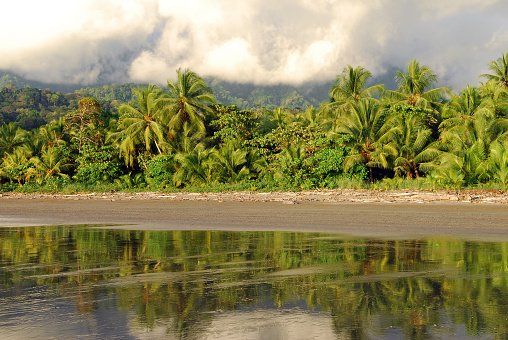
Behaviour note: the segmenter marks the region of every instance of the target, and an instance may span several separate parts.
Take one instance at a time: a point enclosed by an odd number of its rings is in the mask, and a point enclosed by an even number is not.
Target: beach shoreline
[[[226,193],[96,193],[69,195],[3,193],[0,198],[0,227],[48,225],[88,224],[92,225],[109,224],[108,228],[121,228],[135,230],[210,230],[320,232],[347,235],[354,237],[368,237],[398,239],[437,237],[456,237],[464,239],[508,242],[508,213],[507,196],[498,192],[419,192],[408,190],[392,191],[330,190],[326,191],[316,191],[261,193],[244,192]]]

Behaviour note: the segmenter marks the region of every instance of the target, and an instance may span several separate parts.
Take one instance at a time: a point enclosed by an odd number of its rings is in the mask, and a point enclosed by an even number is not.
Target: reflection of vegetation
[[[366,338],[373,332],[382,333],[384,328],[397,329],[408,338],[420,339],[433,337],[442,325],[463,325],[470,336],[494,333],[500,338],[508,336],[506,324],[508,297],[508,243],[480,243],[436,239],[417,241],[346,240],[314,234],[272,232],[168,231],[164,232],[93,229],[81,227],[46,227],[0,229],[0,280],[2,287],[21,287],[34,284],[43,285],[59,284],[62,294],[75,299],[77,313],[90,313],[97,307],[95,303],[103,294],[116,296],[117,309],[136,310],[138,324],[148,329],[170,321],[168,332],[174,332],[183,338],[191,337],[204,330],[213,319],[216,311],[229,311],[249,306],[264,305],[271,300],[275,309],[299,301],[306,301],[308,308],[330,312],[337,335],[342,338]]]

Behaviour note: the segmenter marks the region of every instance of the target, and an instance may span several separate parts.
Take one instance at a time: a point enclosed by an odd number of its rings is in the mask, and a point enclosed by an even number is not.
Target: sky
[[[0,69],[42,82],[87,85],[99,83],[146,82],[162,84],[174,79],[178,68],[189,68],[203,77],[212,76],[231,82],[252,83],[261,85],[319,83],[331,82],[348,65],[365,67],[378,79],[393,79],[395,68],[403,69],[413,58],[430,67],[440,80],[439,86],[450,86],[457,90],[469,84],[476,85],[482,80],[477,76],[488,71],[487,63],[508,51],[508,0],[233,0],[18,0],[3,3],[0,24]]]

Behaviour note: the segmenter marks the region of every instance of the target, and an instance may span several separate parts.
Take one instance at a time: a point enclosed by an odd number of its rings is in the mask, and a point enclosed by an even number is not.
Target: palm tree
[[[174,175],[174,181],[177,186],[184,184],[199,184],[204,185],[212,182],[213,172],[212,154],[216,153],[216,149],[205,149],[202,144],[198,144],[190,153],[181,153],[176,155],[175,159],[179,162],[180,166]]]
[[[50,146],[54,146],[54,145],[58,146],[65,145],[66,141],[64,140],[65,130],[65,123],[63,117],[60,117],[59,120],[55,120],[44,126],[39,129],[39,137],[44,140],[46,145]]]
[[[465,133],[469,133],[473,127],[475,116],[483,115],[487,118],[494,118],[494,110],[489,100],[482,100],[482,97],[479,91],[474,87],[468,86],[461,92],[460,96],[454,96],[450,102],[445,105],[442,115],[443,120],[439,126],[440,132],[461,129]]]
[[[483,179],[487,178],[485,163],[485,156],[484,145],[480,142],[475,142],[471,147],[452,153],[448,152],[442,154],[439,158],[439,164],[436,168],[439,176],[443,178],[445,183],[451,184],[455,186],[460,186],[464,184],[469,185],[474,184]]]
[[[0,175],[9,179],[10,181],[15,180],[21,184],[22,181],[25,180],[27,171],[30,167],[29,158],[28,160],[29,155],[27,151],[22,148],[17,148],[11,153],[5,153],[0,168]]]
[[[51,177],[56,176],[61,176],[64,174],[61,172],[67,169],[71,166],[67,157],[63,154],[59,148],[55,147],[48,147],[47,149],[43,150],[40,157],[32,157],[29,161],[33,164],[33,168],[28,169],[27,176],[29,178],[34,178],[38,181],[46,180]]]
[[[137,108],[127,104],[119,106],[119,111],[122,115],[119,124],[120,132],[112,133],[108,136],[108,140],[111,139],[116,140],[119,145],[119,149],[127,164],[133,165],[134,155],[140,145],[144,145],[144,149],[149,153],[154,145],[158,153],[162,153],[162,145],[164,142],[164,137],[165,127],[160,123],[161,119],[161,110],[160,106],[161,90],[155,86],[151,85],[144,89],[139,88],[132,91],[137,98],[138,102]]]
[[[235,182],[245,177],[249,174],[249,170],[247,167],[247,151],[240,148],[238,146],[234,141],[231,141],[223,145],[222,145],[218,152],[213,154],[215,160],[215,164],[218,170],[220,180],[224,182]]]
[[[487,168],[490,175],[493,179],[503,185],[503,188],[506,188],[508,184],[508,140],[501,143],[498,141],[494,141],[490,146],[490,151],[489,156],[487,162]]]
[[[480,77],[485,77],[490,81],[494,81],[498,86],[502,86],[508,89],[508,52],[502,53],[501,57],[496,60],[498,61],[489,61],[488,65],[493,74],[481,74]]]
[[[4,123],[0,129],[0,156],[2,156],[4,152],[13,152],[14,148],[20,146],[24,143],[27,132],[23,130],[13,123],[12,122],[8,124]]]
[[[164,108],[165,122],[169,128],[170,132],[170,139],[173,138],[177,131],[181,130],[185,122],[189,122],[192,125],[199,131],[204,132],[205,128],[204,121],[207,114],[213,114],[213,110],[207,105],[215,102],[215,98],[211,89],[206,84],[204,80],[195,73],[186,68],[182,73],[181,69],[177,69],[177,80],[175,83],[168,81],[168,87],[170,91],[170,98],[163,98],[161,102]]]
[[[508,87],[503,86],[499,86],[495,81],[488,81],[479,88],[479,91],[482,97],[485,104],[492,108],[497,116],[508,116]]]
[[[385,136],[386,140],[392,140],[397,151],[397,157],[394,162],[394,171],[397,176],[405,176],[409,178],[420,178],[420,171],[426,171],[426,163],[433,160],[439,153],[436,148],[430,148],[429,145],[432,139],[432,130],[427,127],[424,121],[418,116],[415,115],[407,117],[398,117],[392,122],[393,126]]]
[[[398,102],[402,102],[414,106],[429,108],[433,105],[437,105],[443,98],[451,95],[451,89],[446,87],[431,89],[432,85],[438,82],[438,79],[436,75],[432,73],[431,69],[425,65],[421,66],[415,58],[407,66],[405,73],[397,71],[395,79],[399,86],[397,91],[388,90],[385,92],[388,97]]]
[[[376,95],[380,95],[384,90],[384,85],[378,84],[368,87],[367,86],[369,80],[372,76],[371,72],[362,67],[358,66],[354,69],[350,64],[343,69],[342,74],[337,76],[336,79],[335,84],[331,86],[330,93],[332,104],[334,106],[338,105],[342,110],[347,109],[347,103],[351,101],[358,101],[363,98],[372,97]]]
[[[385,114],[378,103],[372,99],[362,99],[357,102],[351,102],[348,111],[343,114],[340,118],[336,132],[352,135],[351,145],[353,154],[345,158],[344,169],[346,172],[352,167],[357,164],[363,163],[369,168],[370,178],[373,182],[373,168],[389,168],[389,158],[397,153],[393,145],[380,143],[380,140],[387,140],[387,136],[383,136],[387,133],[383,127],[385,120]]]

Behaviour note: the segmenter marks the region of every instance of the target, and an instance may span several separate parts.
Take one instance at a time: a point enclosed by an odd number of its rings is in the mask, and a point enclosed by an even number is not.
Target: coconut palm
[[[476,184],[480,181],[488,178],[485,165],[485,150],[484,145],[480,142],[475,142],[472,146],[453,153],[450,152],[444,153],[439,157],[439,165],[435,168],[441,178],[443,178],[443,182],[456,186]]]
[[[373,182],[373,168],[389,168],[389,158],[397,153],[393,145],[380,143],[380,140],[389,140],[384,135],[388,133],[383,127],[386,117],[379,104],[372,99],[362,99],[357,102],[351,102],[348,111],[341,115],[336,132],[351,135],[352,138],[350,142],[353,154],[345,158],[344,169],[347,171],[356,164],[364,163],[369,169],[370,178]]]
[[[240,148],[238,144],[233,141],[230,141],[219,148],[217,152],[213,154],[213,158],[215,161],[215,165],[218,170],[218,177],[221,182],[235,182],[245,177],[249,174],[249,170],[247,166],[247,151]]]
[[[33,168],[28,169],[27,176],[29,178],[34,178],[38,181],[42,181],[54,176],[62,176],[64,170],[68,169],[71,165],[68,159],[61,151],[58,147],[49,147],[42,151],[40,157],[32,157],[29,161],[33,164]]]
[[[438,82],[438,79],[436,75],[432,73],[431,69],[425,65],[420,66],[419,62],[415,59],[408,64],[404,73],[397,71],[395,79],[399,86],[397,91],[393,91],[389,90],[385,91],[386,95],[391,99],[397,102],[402,102],[414,106],[418,106],[426,108],[430,108],[434,105],[439,104],[443,99],[451,94],[451,89],[446,87],[430,89],[434,84]]]
[[[317,109],[311,106],[304,111],[300,112],[297,116],[297,121],[311,133],[321,130],[328,131],[331,127],[334,121],[330,119],[327,115],[325,110]]]
[[[497,116],[508,116],[508,87],[503,86],[499,86],[495,81],[488,81],[479,88],[479,91],[482,97],[485,104],[492,108]]]
[[[31,165],[29,161],[30,154],[23,148],[18,147],[11,153],[5,153],[2,162],[0,166],[0,176],[7,178],[12,182],[12,180],[16,180],[20,184],[25,180],[27,172]]]
[[[169,153],[188,153],[192,151],[197,145],[202,144],[203,147],[204,145],[206,133],[200,131],[196,131],[194,127],[188,122],[184,122],[182,129],[178,133],[176,137],[171,139],[167,141],[166,145]]]
[[[409,178],[420,177],[420,173],[428,170],[427,163],[431,161],[440,153],[437,149],[429,146],[432,140],[432,130],[428,128],[423,120],[418,116],[414,115],[407,117],[397,117],[393,123],[393,127],[384,135],[386,141],[392,141],[397,151],[397,156],[394,162],[394,171],[397,176],[405,176]]]
[[[60,117],[59,120],[53,121],[46,125],[41,127],[38,134],[41,139],[44,140],[46,145],[51,146],[58,146],[65,145],[66,141],[64,140],[65,130],[65,123],[63,117]]]
[[[331,107],[338,107],[341,112],[347,109],[347,103],[353,101],[357,101],[363,98],[372,97],[381,94],[384,90],[384,85],[378,84],[368,87],[367,86],[369,80],[372,76],[371,72],[362,67],[358,66],[354,69],[350,64],[343,69],[342,74],[337,76],[336,79],[335,84],[330,87]]]
[[[502,53],[501,57],[494,61],[490,61],[488,64],[489,68],[492,72],[492,74],[481,74],[480,77],[484,77],[491,81],[495,82],[498,86],[502,86],[508,89],[508,52]]]
[[[175,159],[179,162],[180,166],[174,175],[174,181],[177,186],[184,184],[196,184],[203,185],[212,183],[213,173],[213,164],[211,155],[217,152],[215,149],[206,149],[202,144],[198,144],[190,153],[180,153],[175,156]]]
[[[143,89],[135,89],[133,93],[137,98],[138,103],[137,107],[126,104],[119,107],[119,111],[122,116],[119,122],[119,131],[108,134],[108,140],[113,140],[117,142],[119,147],[120,153],[128,165],[133,166],[134,158],[136,152],[140,152],[139,147],[144,148],[147,152],[151,152],[153,145],[160,155],[163,148],[165,128],[161,122],[161,109],[159,105],[162,91],[153,85],[151,85]]]
[[[206,130],[204,123],[207,114],[213,114],[213,110],[207,105],[215,102],[215,98],[211,89],[206,85],[205,81],[196,74],[188,69],[183,70],[177,69],[177,82],[167,82],[171,97],[162,99],[161,104],[163,105],[165,118],[164,123],[166,123],[170,131],[170,139],[175,135],[177,131],[181,130],[185,122],[189,122],[193,126],[199,131],[203,132]]]
[[[505,189],[508,185],[508,140],[501,143],[499,141],[495,141],[490,145],[489,156],[486,165],[491,178],[503,185]]]
[[[451,131],[460,129],[465,133],[470,133],[473,128],[475,118],[482,114],[488,119],[494,118],[495,112],[489,100],[483,100],[480,92],[474,87],[468,86],[461,92],[460,96],[454,96],[450,102],[445,105],[442,115],[443,120],[439,126],[439,131]]]
[[[8,124],[4,123],[0,128],[0,156],[2,156],[4,152],[13,152],[14,148],[20,146],[24,143],[27,132],[18,127],[17,125],[12,122]]]

